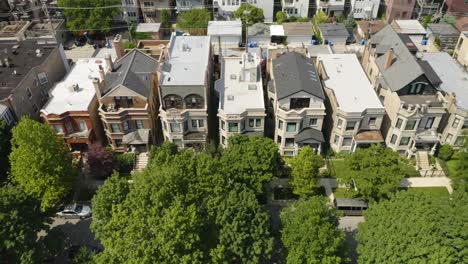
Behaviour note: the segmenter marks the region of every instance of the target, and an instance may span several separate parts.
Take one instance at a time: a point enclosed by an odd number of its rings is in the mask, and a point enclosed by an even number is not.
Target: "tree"
[[[344,182],[357,188],[359,196],[366,200],[378,199],[387,197],[398,189],[400,185],[400,180],[405,177],[405,173],[401,158],[398,154],[390,149],[380,145],[372,145],[371,147],[364,149],[359,149],[354,153],[345,158],[345,165],[349,168],[349,172],[342,179]]]
[[[465,192],[468,191],[468,132],[464,131],[462,137],[463,135],[464,139],[463,145],[459,150],[458,155],[457,153],[458,159],[456,163],[456,170],[455,174],[452,178],[454,184],[454,188],[455,188],[461,192]]]
[[[314,149],[308,146],[301,149],[298,155],[291,160],[291,176],[290,183],[293,189],[293,193],[303,198],[312,195],[316,190],[318,184],[319,178],[319,170],[324,164],[323,158],[319,155],[316,155]]]
[[[424,28],[427,28],[427,26],[430,22],[431,24],[432,18],[432,16],[430,15],[426,16],[425,16],[421,24],[422,24]]]
[[[338,229],[338,217],[335,210],[328,205],[326,199],[322,197],[315,196],[307,200],[298,201],[285,209],[281,214],[281,219],[283,226],[281,233],[281,239],[287,251],[287,263],[295,264],[298,263],[347,263],[349,260],[347,254],[345,238],[344,232]]]
[[[85,158],[86,162],[85,165],[85,169],[86,173],[94,176],[101,177],[106,177],[110,175],[114,169],[115,165],[114,160],[112,153],[105,148],[99,143],[93,143],[88,147],[88,151],[85,154]]]
[[[41,212],[40,206],[40,202],[27,194],[20,186],[6,185],[0,189],[0,221],[2,224],[0,231],[0,254],[2,263],[40,263],[40,253],[39,246],[37,242],[37,232],[47,229],[47,223],[50,223],[48,216]]]
[[[192,9],[187,11],[180,14],[179,15],[177,19],[177,26],[183,29],[206,29],[208,25],[208,23],[211,19],[211,12],[206,9]]]
[[[448,14],[446,14],[440,19],[440,23],[451,24],[449,25],[455,26],[456,24],[456,18]]]
[[[4,120],[0,119],[0,182],[1,182],[5,179],[6,179],[10,166],[8,159],[8,155],[10,154],[11,148],[10,139],[11,141],[11,133],[10,128]]]
[[[438,152],[438,157],[443,160],[446,161],[450,160],[454,152],[452,145],[446,144],[442,146],[441,146]]]
[[[328,17],[325,13],[324,11],[318,11],[315,17],[314,18],[316,23],[319,24],[326,23],[328,21]]]
[[[288,18],[286,13],[281,11],[278,11],[275,16],[276,18],[276,22],[279,24],[281,24],[287,21]]]
[[[255,136],[251,137],[243,135],[238,135],[228,138],[228,146],[224,151],[220,161],[222,167],[226,171],[225,173],[230,178],[238,182],[246,184],[247,187],[253,189],[258,194],[262,193],[264,184],[270,181],[276,176],[277,176],[280,162],[277,146],[273,140],[265,137]]]
[[[57,4],[60,8],[64,8],[63,12],[67,21],[67,28],[71,30],[82,31],[87,31],[91,33],[98,32],[110,32],[111,27],[114,19],[118,14],[120,10],[118,7],[108,8],[99,8],[121,4],[121,0],[58,0]]]
[[[11,172],[10,177],[11,181],[23,187],[28,194],[41,201],[41,208],[45,210],[54,206],[68,193],[75,179],[76,171],[66,150],[62,139],[57,137],[55,133],[48,125],[37,122],[27,118],[22,118],[20,122],[13,128],[12,145],[12,151],[10,155]]]
[[[264,22],[264,18],[263,9],[257,7],[248,3],[242,3],[238,9],[234,12],[234,17],[240,19],[241,19],[243,25],[245,25],[246,23],[246,19],[247,17],[247,26],[251,26],[256,23]],[[245,14],[244,14],[244,11],[248,11],[251,13],[247,15]]]
[[[468,201],[466,193],[461,193],[453,197],[436,198],[424,193],[413,193],[409,191],[401,191],[387,200],[383,200],[377,204],[373,204],[365,213],[366,221],[360,224],[357,237],[358,243],[359,263],[465,263],[468,256],[468,235],[466,231],[466,219],[468,219]]]
[[[345,21],[345,26],[348,31],[352,33],[356,27],[357,25],[357,24],[353,16],[352,15],[348,15],[348,16]]]
[[[161,11],[161,23],[163,27],[170,27],[171,25],[171,16],[169,10],[165,9],[164,9],[162,10]]]
[[[269,216],[263,210],[257,200],[253,191],[241,186],[236,186],[221,203],[215,223],[220,226],[219,235],[219,242],[216,248],[213,249],[210,254],[213,258],[214,263],[262,263],[269,255],[273,247],[273,239],[269,231]]]

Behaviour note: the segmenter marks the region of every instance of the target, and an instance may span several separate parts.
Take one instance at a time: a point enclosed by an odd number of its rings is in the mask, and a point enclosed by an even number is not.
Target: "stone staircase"
[[[417,157],[418,165],[421,170],[430,170],[431,168],[429,160],[429,155],[427,151],[419,151],[416,153]]]
[[[146,152],[142,152],[137,154],[136,155],[135,162],[135,166],[134,171],[141,171],[146,168],[146,167],[148,163],[148,153]]]

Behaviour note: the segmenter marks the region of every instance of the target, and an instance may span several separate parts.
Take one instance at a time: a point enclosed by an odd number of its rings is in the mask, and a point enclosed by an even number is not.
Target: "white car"
[[[81,219],[86,218],[91,216],[91,207],[88,205],[76,203],[74,203],[64,207],[62,211],[61,211],[56,214],[59,218],[72,219]]]

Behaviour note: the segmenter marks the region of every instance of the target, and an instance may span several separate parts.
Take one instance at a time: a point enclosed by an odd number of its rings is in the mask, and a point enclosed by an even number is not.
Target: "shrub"
[[[119,172],[123,173],[127,173],[131,171],[133,168],[133,164],[135,156],[135,154],[133,153],[125,153],[121,154],[116,154],[115,156],[115,160],[116,160],[118,164],[118,168]]]
[[[440,148],[438,153],[438,157],[443,160],[446,161],[450,160],[454,152],[452,146],[447,144],[445,145],[444,145]]]

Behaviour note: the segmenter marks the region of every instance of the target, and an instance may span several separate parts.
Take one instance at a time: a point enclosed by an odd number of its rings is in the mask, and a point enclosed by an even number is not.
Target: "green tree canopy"
[[[316,190],[319,180],[319,170],[324,164],[323,158],[319,155],[316,155],[314,149],[308,146],[301,149],[298,155],[291,159],[291,176],[290,183],[293,189],[293,193],[303,198],[312,195]]]
[[[192,9],[178,15],[177,22],[177,26],[183,29],[203,29],[207,28],[208,24],[208,23],[211,19],[211,14],[209,10],[205,9]]]
[[[325,13],[324,11],[318,11],[315,17],[314,18],[315,22],[318,24],[326,23],[328,21],[328,17]]]
[[[40,202],[24,192],[22,188],[18,186],[6,185],[0,189],[0,223],[2,223],[2,227],[0,230],[0,249],[1,263],[40,263],[40,253],[39,246],[37,242],[37,233],[42,230],[46,230],[49,219],[46,215],[41,212],[40,206]]]
[[[352,15],[348,15],[348,16],[344,22],[345,25],[347,30],[349,30],[347,31],[351,33],[353,32],[357,25],[357,24],[353,16]]]
[[[246,18],[247,16],[247,25],[251,26],[252,25],[256,23],[263,22],[264,22],[264,18],[263,9],[257,7],[248,3],[242,3],[240,7],[234,12],[234,17],[240,19],[241,19],[243,25],[245,25],[246,23]],[[244,13],[244,11],[251,11],[249,12],[251,13],[246,16]]]
[[[255,136],[251,137],[243,135],[238,135],[228,138],[228,146],[224,151],[221,160],[222,167],[226,169],[226,174],[232,179],[245,184],[250,188],[256,191],[257,194],[262,193],[264,184],[272,180],[278,173],[280,158],[277,147],[273,140],[265,137]]]
[[[0,182],[1,182],[6,179],[10,166],[8,159],[8,155],[10,154],[11,148],[10,139],[11,141],[11,132],[10,128],[4,120],[0,119]]]
[[[468,201],[466,193],[450,198],[435,198],[423,193],[413,193],[409,191],[403,191],[398,193],[389,200],[383,200],[377,204],[373,204],[365,213],[365,221],[359,225],[359,232],[357,236],[358,243],[359,263],[465,263],[468,256],[468,234],[466,226],[466,219],[468,219]]]
[[[406,176],[403,162],[399,154],[386,147],[379,145],[372,145],[371,147],[364,149],[359,149],[354,153],[345,158],[345,163],[350,170],[341,180],[348,184],[353,185],[357,188],[359,196],[366,200],[378,199],[387,197],[398,189],[400,185],[400,180]]]
[[[298,201],[285,209],[281,214],[281,219],[283,224],[283,228],[281,232],[281,239],[287,251],[287,264],[310,263],[345,263],[349,261],[345,243],[345,236],[344,232],[338,229],[338,218],[335,209],[332,209],[327,203],[326,198],[315,196],[307,200]]]
[[[128,188],[124,187],[125,182],[113,176],[98,191],[93,201],[94,215],[92,229],[106,250],[96,256],[96,262],[101,263],[117,262],[122,263],[230,263],[234,262],[243,263],[259,262],[268,257],[271,250],[271,236],[269,232],[269,219],[256,198],[256,191],[248,187],[242,177],[236,178],[231,177],[230,166],[226,166],[216,157],[206,152],[196,153],[189,150],[177,151],[173,144],[166,143],[161,147],[152,149],[149,164],[146,170],[133,176],[133,181]],[[246,150],[240,149],[239,153],[249,153],[250,149]],[[109,207],[110,199],[117,200]],[[265,168],[261,175],[268,173]],[[259,174],[250,168],[254,175]],[[246,164],[246,169],[253,164]],[[234,149],[236,143],[231,142]],[[241,148],[247,148],[245,143]],[[264,168],[254,168],[260,170]]]
[[[119,14],[120,8],[117,7],[113,8],[98,8],[101,7],[117,5],[121,4],[120,0],[58,0],[57,5],[62,8],[78,8],[76,9],[64,9],[63,11],[67,21],[67,28],[72,30],[93,32],[110,32],[110,29],[115,16]],[[79,9],[81,8],[87,8],[85,9]],[[94,30],[88,30],[90,29],[96,29]]]
[[[11,181],[23,187],[26,192],[41,201],[41,208],[44,210],[55,206],[69,191],[75,179],[76,171],[69,156],[64,146],[63,140],[57,137],[54,132],[48,125],[37,122],[27,118],[22,118],[20,122],[13,128],[12,145],[12,151],[10,155],[11,172],[10,177]]]

